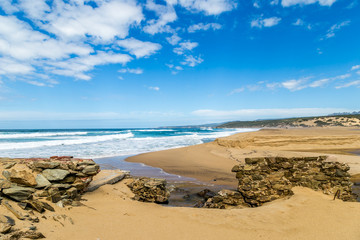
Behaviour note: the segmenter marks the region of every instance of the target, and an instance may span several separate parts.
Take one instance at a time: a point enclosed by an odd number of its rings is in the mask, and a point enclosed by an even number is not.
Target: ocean
[[[216,129],[203,127],[201,128],[168,128],[162,129],[158,128],[128,129],[64,129],[42,130],[37,129],[27,130],[0,130],[0,157],[27,158],[34,157],[67,156],[72,156],[82,158],[99,158],[129,156],[147,152],[183,147],[212,141],[217,138],[231,135],[236,133],[254,131],[258,129]]]

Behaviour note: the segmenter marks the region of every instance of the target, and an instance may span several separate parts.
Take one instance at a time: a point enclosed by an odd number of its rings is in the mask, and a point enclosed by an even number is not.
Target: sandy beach
[[[48,239],[60,240],[67,239],[84,239],[105,240],[126,238],[131,239],[285,239],[315,239],[320,240],[341,239],[360,240],[360,202],[344,202],[340,200],[333,200],[333,197],[307,188],[293,187],[294,195],[289,198],[276,200],[257,208],[229,209],[224,210],[175,207],[132,201],[133,194],[126,185],[127,179],[113,185],[105,185],[93,192],[86,193],[83,197],[85,206],[60,208],[55,205],[55,214],[47,211],[36,226]],[[288,157],[328,155],[330,161],[347,162],[350,166],[352,176],[360,173],[360,156],[331,153],[334,149],[345,152],[360,149],[360,144],[356,139],[360,139],[360,131],[356,129],[295,129],[293,130],[265,130],[249,133],[242,133],[208,143],[189,147],[149,153],[131,157],[127,161],[141,162],[151,166],[159,167],[170,173],[191,177],[205,182],[236,187],[236,179],[230,168],[243,161],[245,157],[272,156],[284,156]],[[104,169],[95,179],[108,174]],[[23,221],[16,220],[18,226],[26,225]],[[0,213],[5,214],[6,210],[1,206]],[[55,222],[54,215],[66,217],[60,217]],[[290,139],[297,140],[286,144]],[[321,150],[320,155],[316,150]]]
[[[84,198],[88,200],[84,203],[89,207],[79,207],[68,210],[56,209],[57,214],[65,214],[73,219],[74,226],[67,220],[63,221],[64,227],[59,223],[52,220],[40,222],[39,228],[48,239],[60,240],[69,239],[96,239],[106,240],[127,238],[128,239],[269,239],[316,239],[323,240],[352,239],[357,240],[360,236],[359,222],[360,210],[359,203],[345,203],[340,200],[333,201],[332,197],[306,188],[296,188],[294,196],[286,200],[279,200],[258,208],[221,210],[217,209],[174,208],[148,203],[137,202],[130,199],[132,194],[122,181],[114,186],[107,185],[92,193],[85,194]]]
[[[234,134],[228,137],[216,139],[214,142],[182,148],[168,150],[137,155],[126,159],[126,161],[144,163],[150,166],[159,167],[163,169],[167,172],[195,178],[207,182],[211,182],[222,185],[236,185],[235,175],[230,170],[236,164],[243,163],[245,157],[264,157],[278,156],[289,157],[308,156],[327,155],[329,161],[339,161],[349,164],[351,168],[350,172],[352,175],[360,173],[360,157],[348,153],[360,149],[360,133],[359,129],[338,128],[306,128],[304,129],[266,129],[254,132]]]

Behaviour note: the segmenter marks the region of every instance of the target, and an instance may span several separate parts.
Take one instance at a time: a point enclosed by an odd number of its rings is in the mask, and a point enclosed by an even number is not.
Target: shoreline
[[[33,213],[41,220],[34,226],[49,239],[56,240],[75,239],[79,240],[98,239],[104,240],[111,239],[118,239],[120,235],[130,239],[174,239],[209,239],[213,240],[224,239],[237,239],[241,238],[259,240],[290,240],[303,239],[334,240],[341,239],[358,240],[360,236],[358,221],[360,217],[360,204],[356,202],[343,202],[321,192],[302,187],[293,187],[294,196],[269,202],[258,208],[231,208],[222,210],[184,207],[169,207],[152,203],[139,202],[132,199],[134,195],[127,186],[129,179],[125,179],[113,185],[104,185],[92,192],[87,192],[82,196],[81,207],[66,207],[62,208],[54,204],[55,212],[46,212],[42,214],[47,218],[41,218],[41,214]],[[237,187],[235,175],[230,169],[236,164],[243,162],[245,157],[279,156],[292,157],[323,155],[312,152],[289,151],[289,145],[271,146],[274,142],[262,142],[262,147],[254,146],[258,144],[258,138],[273,136],[267,130],[260,133],[247,133],[234,135],[222,140],[229,144],[229,139],[233,140],[235,146],[220,146],[217,141],[188,147],[148,153],[130,157],[126,159],[134,162],[142,160],[146,165],[161,167],[166,172],[195,178],[215,185],[214,187],[222,188],[224,185]],[[360,178],[360,156],[356,156],[333,154],[327,154],[329,161],[345,162],[351,166],[352,175]],[[306,148],[324,148],[325,139],[316,144],[312,143]],[[290,133],[286,130],[281,130],[278,134],[286,140]],[[94,180],[107,174],[112,170],[103,170],[102,174],[95,175]],[[175,195],[174,201],[179,201],[186,206],[181,195]],[[246,147],[240,147],[245,135],[245,140],[252,139]],[[17,225],[27,227],[26,222],[15,219]],[[332,144],[340,143],[347,147],[343,137]],[[0,206],[0,214],[8,214],[7,210]],[[319,136],[330,136],[325,134],[321,135],[321,131],[315,130],[314,134]],[[12,205],[20,211],[24,211],[16,203]],[[301,148],[306,146],[300,141]],[[295,133],[297,140],[301,139]]]
[[[268,157],[274,156],[295,157],[321,155],[327,155],[329,161],[338,161],[348,163],[351,168],[350,172],[352,175],[360,173],[360,156],[353,153],[359,151],[360,147],[360,133],[359,129],[328,128],[313,128],[309,129],[265,129],[254,132],[240,133],[235,134],[228,137],[219,138],[212,142],[187,147],[140,154],[126,158],[125,161],[130,162],[143,163],[150,166],[160,168],[169,173],[195,178],[201,181],[209,182],[222,185],[231,185],[236,184],[235,175],[231,172],[231,168],[235,165],[243,162],[245,157],[259,157],[263,156]]]

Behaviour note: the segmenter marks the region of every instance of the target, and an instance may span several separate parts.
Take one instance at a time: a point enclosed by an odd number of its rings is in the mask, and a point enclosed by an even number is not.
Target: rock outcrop
[[[56,211],[47,201],[50,201],[61,207],[68,205],[77,206],[81,205],[79,201],[82,193],[86,191],[95,174],[99,172],[99,166],[93,160],[85,159],[78,159],[66,156],[64,157],[52,157],[48,159],[43,158],[21,159],[7,159],[3,164],[3,169],[11,169],[2,171],[3,178],[0,181],[0,196],[16,202],[20,208],[24,210],[35,211],[41,213],[45,211]],[[26,238],[35,239],[44,238],[43,234],[37,232],[34,226],[33,229],[18,229],[14,228],[14,222],[10,217],[0,215],[0,239],[21,239]],[[23,214],[12,206],[11,202],[4,199],[1,204],[13,215],[20,220],[27,220],[33,223],[39,222],[39,218],[32,216],[27,213]]]
[[[352,201],[356,200],[356,195],[352,193],[349,169],[349,165],[337,162],[326,162],[326,156],[321,156],[317,157],[299,157],[295,158],[273,157],[245,158],[245,164],[237,165],[233,167],[232,171],[236,173],[236,177],[239,183],[237,191],[222,190],[213,197],[210,198],[201,206],[209,208],[225,208],[231,206],[240,206],[257,207],[262,205],[267,202],[293,195],[292,187],[298,186],[307,187],[312,189],[321,191],[326,194],[331,195],[345,201]]]
[[[132,180],[132,182],[128,184],[128,186],[135,195],[134,200],[142,201],[144,202],[167,203],[170,196],[170,192],[166,189],[166,180],[164,179],[142,177],[140,178],[136,178]]]
[[[87,187],[92,180],[92,177],[99,172],[99,166],[94,161],[87,159],[78,159],[66,156],[64,157],[52,157],[49,159],[38,158],[28,159],[21,159],[18,164],[24,164],[30,169],[22,170],[11,169],[11,171],[3,171],[3,176],[5,176],[7,180],[4,179],[0,181],[0,186],[1,192],[4,196],[16,201],[23,201],[28,200],[34,197],[43,197],[55,203],[59,201],[62,201],[64,205],[71,205],[73,200],[79,200],[80,194],[86,191]]]

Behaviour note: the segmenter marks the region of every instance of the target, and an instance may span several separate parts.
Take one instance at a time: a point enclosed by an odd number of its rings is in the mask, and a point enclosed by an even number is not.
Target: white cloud
[[[184,69],[180,66],[175,66],[174,68],[179,71],[180,71]]]
[[[322,6],[330,6],[337,0],[282,0],[281,3],[283,7],[287,7],[295,5],[307,5],[317,3]]]
[[[59,40],[53,39],[48,36],[37,31],[34,31],[29,24],[19,20],[13,16],[0,16],[0,53],[4,56],[8,56],[15,59],[24,60],[47,59],[59,59],[68,57],[71,54],[82,55],[86,55],[93,51],[91,47],[80,44],[69,43]]]
[[[159,91],[160,89],[160,88],[156,86],[152,87],[154,86],[150,86],[149,88],[148,86],[149,90]]]
[[[179,43],[181,40],[181,38],[175,33],[170,37],[166,37],[166,39],[171,45],[175,45]]]
[[[271,27],[276,25],[280,23],[281,19],[282,18],[276,17],[272,17],[263,19],[262,17],[255,19],[251,21],[251,27],[263,28],[264,27]]]
[[[235,89],[233,89],[229,94],[229,95],[233,95],[244,91],[246,89],[243,87]]]
[[[270,2],[270,5],[278,5],[279,4],[279,0],[274,0]]]
[[[142,9],[132,0],[99,2],[98,7],[93,8],[81,1],[64,1],[47,2],[39,0],[29,1],[21,0],[9,7],[8,2],[1,1],[0,5],[4,11],[10,13],[22,11],[29,20],[23,21],[14,16],[0,16],[0,74],[8,76],[13,75],[21,76],[20,80],[39,86],[50,86],[54,83],[44,83],[37,80],[27,80],[30,76],[43,78],[48,78],[47,74],[54,74],[68,76],[86,80],[92,77],[85,72],[92,70],[97,65],[117,63],[123,64],[129,62],[132,58],[128,55],[113,51],[109,48],[105,51],[94,51],[93,46],[89,44],[100,45],[116,37],[126,37],[130,25],[137,24],[142,20]],[[145,44],[146,51],[134,50],[139,57],[149,54],[160,46]]]
[[[214,30],[218,30],[222,28],[222,25],[221,25],[217,23],[208,23],[206,24],[202,23],[198,23],[200,24],[195,24],[188,27],[188,32],[192,33],[198,31],[202,30],[205,31],[209,30],[210,29]]]
[[[129,73],[136,74],[138,75],[143,73],[143,69],[138,68],[134,69],[128,68],[124,68],[117,71],[120,73]]]
[[[0,17],[0,75],[14,79],[22,80],[34,85],[43,86],[50,86],[54,84],[49,82],[52,75],[60,75],[85,80],[91,79],[91,70],[100,65],[111,64],[125,64],[134,59],[127,54],[133,55],[137,58],[147,57],[157,52],[162,48],[160,44],[148,41],[141,41],[129,36],[130,29],[137,29],[141,33],[154,34],[164,32],[170,33],[166,39],[170,44],[175,45],[179,44],[177,52],[185,55],[185,60],[180,64],[194,67],[204,60],[200,57],[196,57],[186,54],[199,44],[189,41],[180,43],[182,38],[178,36],[182,29],[177,28],[173,29],[170,25],[178,19],[174,6],[183,7],[192,12],[200,12],[206,15],[217,15],[235,8],[236,4],[231,0],[166,0],[162,3],[157,3],[153,0],[148,0],[146,4],[140,3],[136,0],[57,0],[53,1],[39,0],[0,0],[0,8],[3,13]],[[189,32],[212,29],[216,30],[221,28],[221,24],[213,23],[200,23],[189,27],[183,25],[183,30],[189,29]],[[172,69],[178,71],[182,70],[182,66],[177,66]]]
[[[324,85],[330,81],[330,79],[326,78],[324,79],[318,80],[311,83],[309,86],[310,87],[314,88],[323,86]]]
[[[126,39],[117,41],[117,44],[122,47],[126,49],[130,54],[134,55],[138,58],[145,57],[149,56],[155,53],[159,50],[161,49],[161,45],[156,43],[149,42],[145,42],[138,40],[134,38],[130,38]]]
[[[360,80],[355,80],[357,81],[354,81],[341,85],[334,87],[337,89],[345,88],[353,86],[360,86]]]
[[[298,26],[303,26],[309,30],[313,29],[312,28],[312,25],[310,24],[305,23],[305,21],[299,18],[291,25]]]
[[[182,65],[186,65],[192,67],[193,67],[203,62],[203,60],[200,56],[196,57],[192,56],[193,55],[190,55],[186,56],[183,62],[181,62]]]
[[[296,79],[285,81],[281,83],[282,87],[283,87],[291,91],[297,91],[306,88],[306,84],[305,84],[308,78],[302,78],[304,79],[300,79],[296,80]]]
[[[137,5],[136,0],[121,0],[119,1],[100,1],[99,6],[95,8],[80,1],[69,1],[67,4],[62,1],[56,1],[52,6],[54,9],[43,19],[38,19],[36,20],[49,21],[47,25],[42,25],[45,29],[55,34],[63,39],[72,40],[79,38],[86,38],[88,34],[94,41],[100,41],[105,42],[113,40],[116,36],[122,38],[127,37],[130,25],[137,25],[144,19],[141,6]]]
[[[10,14],[11,14],[18,11],[19,10],[16,6],[12,4],[12,0],[1,0],[0,3],[0,8],[2,8],[3,9],[5,13]]]
[[[203,12],[207,15],[218,15],[222,13],[227,11],[231,11],[232,9],[236,8],[236,5],[234,1],[230,0],[179,0],[179,4],[183,7],[189,10]]]
[[[28,83],[32,85],[33,85],[37,86],[42,87],[46,86],[46,84],[42,82],[31,80],[27,81],[26,82]]]
[[[348,74],[339,75],[331,78],[331,80],[336,80],[341,79],[341,80],[351,77],[351,74],[350,73],[346,73]]]
[[[345,21],[335,24],[332,26],[330,28],[327,32],[327,35],[326,33],[325,38],[331,38],[335,36],[335,32],[339,31],[342,27],[347,26],[349,25],[351,21],[350,20],[346,20],[348,21]]]
[[[253,7],[258,8],[260,8],[260,6],[258,2],[254,2],[253,5]]]
[[[21,62],[8,58],[0,58],[0,75],[5,75],[22,74],[20,75],[30,74],[34,72],[35,70],[35,68],[29,64],[25,62]]]
[[[282,86],[281,83],[268,83],[267,82],[266,87],[271,90],[276,90],[274,89],[278,88]]]
[[[181,46],[173,49],[174,52],[179,55],[183,55],[186,51],[193,51],[191,50],[198,46],[198,43],[196,42],[184,41],[186,42],[181,42],[179,45]]]
[[[296,91],[311,87],[311,88],[315,88],[324,86],[332,81],[339,80],[343,80],[348,78],[352,75],[348,73],[346,74],[340,75],[332,77],[320,79],[309,83],[309,80],[313,77],[308,77],[297,79],[288,80],[283,82],[268,83],[266,86],[269,89],[274,90],[274,89],[283,87],[291,91]]]
[[[48,4],[43,0],[30,0],[32,1],[24,0],[20,0],[18,6],[19,10],[23,10],[28,17],[35,19],[41,19],[45,17],[46,15],[45,11],[46,12],[50,12],[50,8]]]
[[[360,65],[354,65],[353,67],[352,65],[351,71],[355,70],[360,69]]]
[[[196,116],[205,117],[209,117],[218,119],[231,118],[247,119],[262,118],[278,118],[282,117],[313,116],[325,115],[337,112],[342,112],[349,111],[349,109],[324,108],[286,108],[284,109],[251,109],[229,110],[220,110],[204,109],[193,111],[192,114]]]
[[[153,11],[157,14],[158,18],[157,20],[153,19],[149,20],[143,30],[147,33],[152,34],[152,35],[158,33],[166,32],[170,32],[172,30],[171,29],[168,25],[168,23],[175,22],[173,21],[177,20],[177,15],[173,6],[172,5],[167,3],[166,5],[157,4],[152,0],[147,0],[146,7],[148,10]]]
[[[179,72],[177,71],[182,71],[183,69],[184,68],[180,66],[176,66],[173,64],[166,64],[167,68],[168,66],[170,70],[171,68],[171,72],[172,74],[176,74]]]
[[[342,75],[336,76],[334,77],[321,79],[313,82],[308,85],[308,87],[316,88],[317,87],[321,87],[332,81],[337,80],[341,80],[351,77],[351,74],[344,74]],[[305,87],[307,87],[306,85]]]
[[[304,25],[304,21],[301,19],[297,19],[296,22],[293,23],[293,25],[300,26]]]
[[[96,54],[82,57],[73,58],[69,60],[65,61],[51,62],[48,63],[48,69],[53,73],[58,75],[71,76],[83,80],[89,80],[92,78],[88,75],[84,73],[92,70],[95,66],[100,65],[120,63],[121,64],[125,64],[132,59],[129,55],[123,54],[118,54],[111,52],[104,52],[100,51]]]

